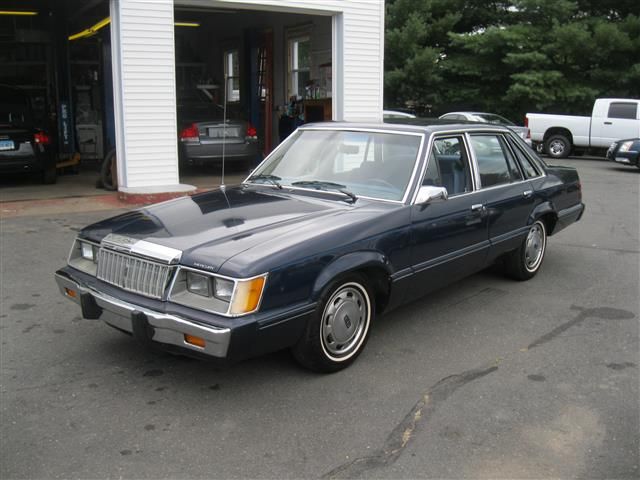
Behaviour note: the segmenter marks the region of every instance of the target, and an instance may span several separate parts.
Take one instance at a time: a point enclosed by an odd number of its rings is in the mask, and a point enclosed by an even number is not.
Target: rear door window
[[[481,187],[486,188],[510,183],[522,180],[522,175],[513,158],[509,153],[503,140],[501,135],[491,134],[471,135],[471,147],[476,157],[480,179]]]

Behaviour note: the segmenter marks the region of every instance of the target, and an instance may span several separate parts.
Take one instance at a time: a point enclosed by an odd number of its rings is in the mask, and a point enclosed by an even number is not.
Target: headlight
[[[239,316],[254,312],[259,308],[266,280],[266,274],[254,278],[238,280],[219,276],[185,268],[179,268],[169,296],[169,301],[194,308],[228,316]]]
[[[95,275],[97,271],[97,261],[99,246],[86,240],[76,239],[69,255],[68,264],[73,267],[86,273],[93,275]]]
[[[189,271],[186,275],[187,290],[192,293],[202,296],[207,297],[211,297],[211,277],[203,275]]]
[[[629,141],[622,143],[619,148],[618,152],[628,152],[631,148],[633,144],[633,141]]]
[[[93,262],[97,262],[97,247],[92,244],[85,242],[80,241],[81,255],[83,258],[89,260]]]
[[[225,301],[230,302],[231,298],[233,294],[234,286],[234,282],[230,280],[219,278],[214,278],[214,295],[215,297]]]

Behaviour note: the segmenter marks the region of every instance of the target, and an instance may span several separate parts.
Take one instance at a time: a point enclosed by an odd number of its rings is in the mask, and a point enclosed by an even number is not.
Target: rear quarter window
[[[628,119],[637,119],[637,110],[638,106],[636,103],[624,102],[612,102],[609,107],[608,116],[609,118]]]

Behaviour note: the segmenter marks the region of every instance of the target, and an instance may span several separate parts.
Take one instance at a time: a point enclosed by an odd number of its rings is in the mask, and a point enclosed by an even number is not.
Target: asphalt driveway
[[[572,159],[559,162],[579,168],[587,211],[580,223],[551,238],[542,271],[531,282],[515,283],[487,270],[379,319],[364,353],[352,367],[333,375],[316,375],[299,369],[284,351],[218,371],[206,362],[148,353],[126,336],[100,322],[80,319],[78,307],[59,296],[52,273],[64,263],[77,228],[108,215],[104,212],[10,218],[1,221],[0,322],[0,477],[4,478],[388,478],[639,478],[639,267],[640,263],[639,200],[640,172],[604,162]]]

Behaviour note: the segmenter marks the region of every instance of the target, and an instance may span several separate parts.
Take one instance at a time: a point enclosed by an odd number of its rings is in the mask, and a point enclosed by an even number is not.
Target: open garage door
[[[185,168],[181,170],[191,176],[200,166],[205,174],[221,166],[223,153],[227,172],[239,173],[238,179],[258,163],[299,125],[312,121],[328,121],[332,119],[332,16],[270,11],[206,7],[175,4],[175,23],[192,26],[175,30],[176,62],[176,89],[180,161]],[[190,183],[183,172],[181,182]],[[226,125],[222,120],[226,114]]]

